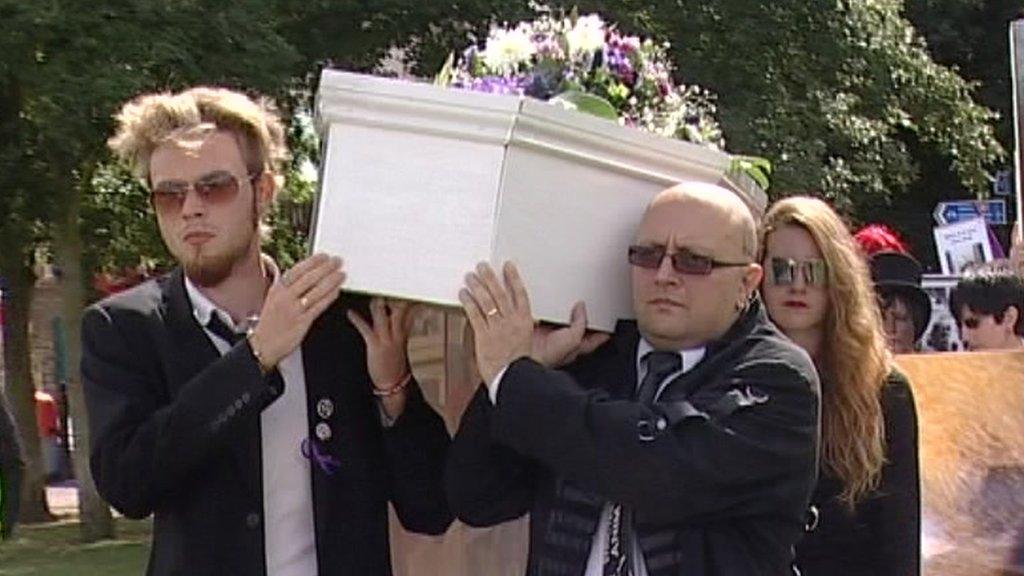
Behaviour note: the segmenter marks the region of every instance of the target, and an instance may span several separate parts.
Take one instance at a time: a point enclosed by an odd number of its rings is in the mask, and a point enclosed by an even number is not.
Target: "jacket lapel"
[[[168,329],[171,336],[170,344],[172,352],[168,368],[170,376],[169,381],[169,394],[174,398],[181,387],[219,357],[217,350],[195,318],[184,285],[184,278],[181,268],[177,268],[169,276],[165,285],[162,304]]]
[[[192,306],[185,289],[183,270],[179,267],[170,274],[164,288],[162,307],[170,335],[171,359],[168,363],[169,380],[168,385],[170,397],[174,398],[182,386],[219,358],[220,354],[194,316]],[[249,493],[262,503],[261,436],[259,422],[257,418],[255,422],[248,426],[230,446],[230,457]]]
[[[722,354],[725,350],[733,346],[742,345],[745,340],[744,336],[752,331],[765,314],[763,307],[759,299],[755,297],[750,302],[748,307],[733,324],[723,336],[707,344],[705,354],[701,361],[688,371],[680,374],[667,384],[659,397],[668,397],[671,390],[671,397],[675,399],[687,399],[703,384],[710,383],[714,379],[708,375],[717,373],[716,367],[725,359],[731,358],[731,354]]]

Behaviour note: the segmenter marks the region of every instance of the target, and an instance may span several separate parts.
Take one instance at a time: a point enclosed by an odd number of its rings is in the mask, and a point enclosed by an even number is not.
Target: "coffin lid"
[[[538,147],[549,153],[570,155],[581,161],[614,166],[619,170],[641,173],[650,179],[663,182],[667,187],[700,173],[705,181],[718,184],[740,195],[759,221],[767,205],[767,195],[748,175],[729,171],[734,157],[721,151],[623,126],[613,121],[566,109],[524,96],[490,94],[380,77],[324,69],[321,78],[315,108],[315,126],[322,138],[330,124],[341,122],[387,129],[444,135],[455,138],[511,146]]]

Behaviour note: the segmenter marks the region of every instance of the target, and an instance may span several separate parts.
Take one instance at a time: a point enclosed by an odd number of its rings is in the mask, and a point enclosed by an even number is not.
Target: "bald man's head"
[[[718,186],[700,183],[682,183],[659,193],[648,206],[636,236],[636,246],[663,249],[667,255],[656,270],[634,265],[632,274],[634,305],[640,331],[657,349],[674,349],[701,346],[724,335],[743,309],[761,280],[761,267],[755,262],[757,249],[756,223],[748,207],[734,192]],[[676,268],[676,259],[683,265]]]
[[[645,216],[657,205],[677,202],[687,205],[698,206],[721,217],[739,245],[743,255],[752,260],[757,256],[757,224],[749,208],[737,194],[718,185],[698,182],[684,182],[666,189],[657,194],[648,206]]]

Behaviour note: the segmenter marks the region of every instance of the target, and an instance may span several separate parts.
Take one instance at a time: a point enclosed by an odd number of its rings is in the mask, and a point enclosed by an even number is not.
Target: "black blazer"
[[[629,399],[637,383],[636,354],[639,335],[634,324],[621,323],[614,337],[597,351],[561,371],[546,369],[526,358],[513,362],[505,373],[493,406],[482,388],[466,412],[450,450],[445,487],[456,516],[472,525],[491,525],[531,513],[529,575],[582,575],[602,506],[610,501],[632,508],[648,575],[741,576],[788,574],[816,477],[819,403],[817,376],[809,357],[768,322],[757,301],[720,341],[709,344],[703,361],[667,385],[653,407]]]
[[[813,529],[797,545],[797,564],[804,576],[917,576],[921,573],[920,526],[920,486],[917,415],[912,390],[905,376],[895,369],[888,376],[881,399],[885,427],[886,459],[879,486],[860,501],[852,511],[838,499],[844,484],[833,474],[823,467],[812,501],[817,513]]]
[[[91,468],[99,493],[115,508],[130,518],[155,517],[148,575],[260,575],[265,573],[260,427],[260,413],[282,393],[284,382],[276,371],[264,378],[245,339],[222,357],[194,318],[180,270],[93,305],[84,313],[82,375],[90,421]],[[307,390],[307,409],[311,439],[317,422],[326,421],[333,431],[325,450],[342,464],[333,476],[310,466],[319,575],[390,575],[387,505],[391,501],[403,525],[412,531],[441,534],[452,521],[441,488],[442,465],[450,439],[440,417],[426,404],[414,382],[404,414],[388,429],[383,428],[366,367],[364,341],[344,316],[344,301],[331,306],[313,325],[302,346]],[[335,409],[328,419],[321,419],[316,410],[319,399],[330,399]]]

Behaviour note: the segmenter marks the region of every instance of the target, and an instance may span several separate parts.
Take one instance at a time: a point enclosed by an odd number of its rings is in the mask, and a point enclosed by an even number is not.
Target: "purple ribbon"
[[[326,475],[331,476],[337,472],[341,464],[339,460],[328,454],[323,451],[319,441],[315,440],[311,441],[308,437],[301,442],[301,452],[304,457],[315,463]]]

